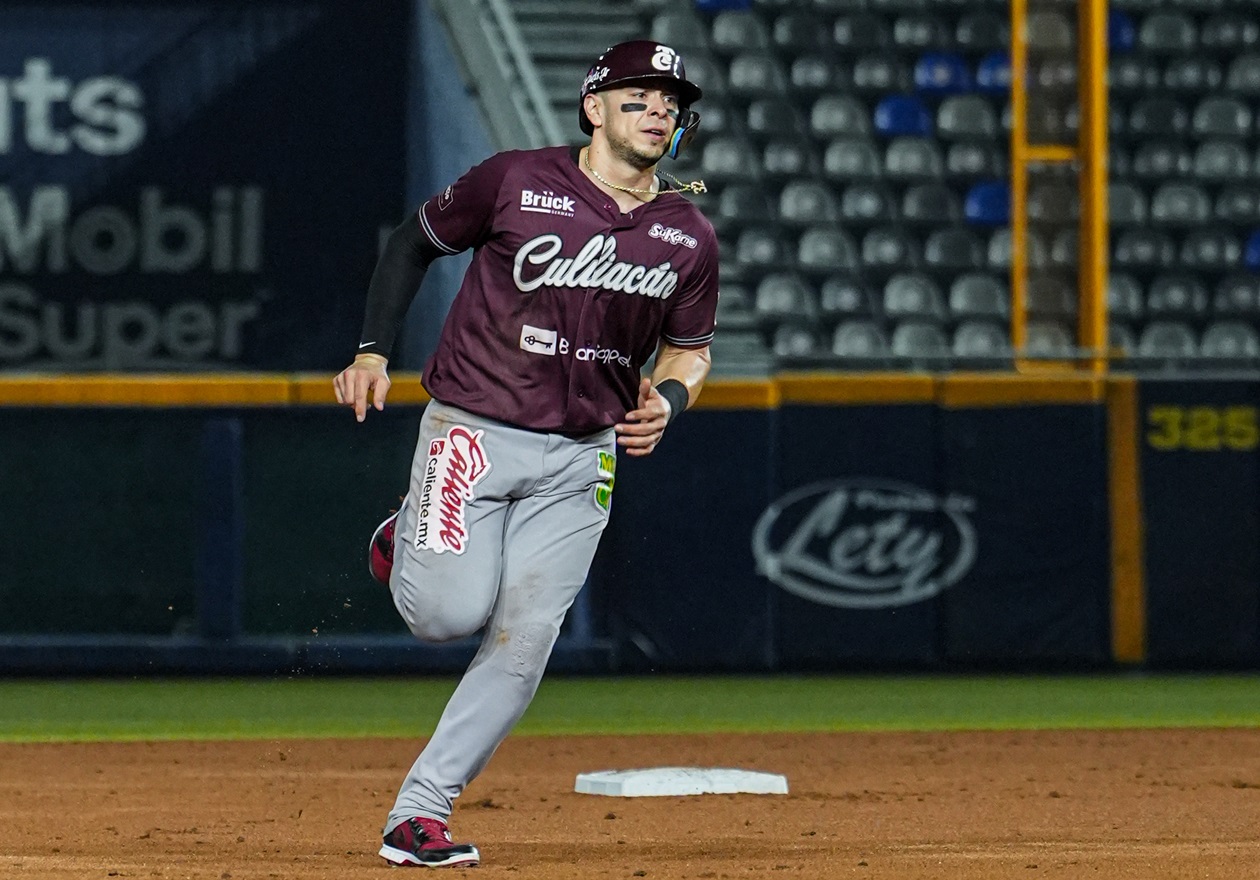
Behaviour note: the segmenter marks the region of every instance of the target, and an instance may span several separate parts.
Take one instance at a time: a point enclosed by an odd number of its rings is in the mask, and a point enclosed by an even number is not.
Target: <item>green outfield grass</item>
[[[832,731],[1234,726],[1260,726],[1260,675],[1116,676],[877,676],[547,678],[517,734],[699,733],[729,731]],[[294,678],[272,679],[0,680],[0,741],[289,738],[302,737],[425,736],[432,729],[455,682],[452,678]]]

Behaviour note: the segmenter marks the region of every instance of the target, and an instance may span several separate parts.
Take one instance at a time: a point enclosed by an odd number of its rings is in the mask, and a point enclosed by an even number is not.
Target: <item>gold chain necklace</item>
[[[665,175],[671,178],[677,188],[670,188],[662,190],[650,190],[621,186],[606,180],[591,166],[589,159],[589,148],[583,148],[582,153],[585,167],[598,181],[613,189],[633,194],[650,195],[654,196],[659,194],[693,192],[698,194],[707,192],[707,185],[701,180],[684,183],[672,175]]]

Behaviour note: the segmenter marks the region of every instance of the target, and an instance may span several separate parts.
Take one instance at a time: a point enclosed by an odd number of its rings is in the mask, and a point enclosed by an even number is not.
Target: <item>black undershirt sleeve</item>
[[[378,260],[369,284],[362,333],[356,354],[371,353],[389,357],[406,313],[432,261],[442,253],[423,235],[417,218],[413,215],[397,227],[389,236]]]

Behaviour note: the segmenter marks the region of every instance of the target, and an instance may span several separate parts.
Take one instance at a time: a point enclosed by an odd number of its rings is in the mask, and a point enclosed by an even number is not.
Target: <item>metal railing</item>
[[[566,142],[530,54],[524,43],[507,0],[434,0],[434,6],[445,23],[466,82],[478,97],[492,138],[499,149],[530,148],[562,144]]]

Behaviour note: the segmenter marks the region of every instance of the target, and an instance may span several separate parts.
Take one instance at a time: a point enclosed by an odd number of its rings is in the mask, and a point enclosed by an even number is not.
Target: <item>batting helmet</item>
[[[690,105],[702,98],[702,89],[687,79],[682,57],[672,48],[650,40],[635,40],[620,43],[608,48],[591,66],[582,84],[579,100],[579,126],[586,135],[593,134],[593,127],[583,107],[585,97],[590,94],[638,81],[661,79],[671,81],[678,93],[679,113],[675,135],[671,143],[670,156],[676,157],[678,150],[690,139],[699,123],[699,115],[690,109]]]

